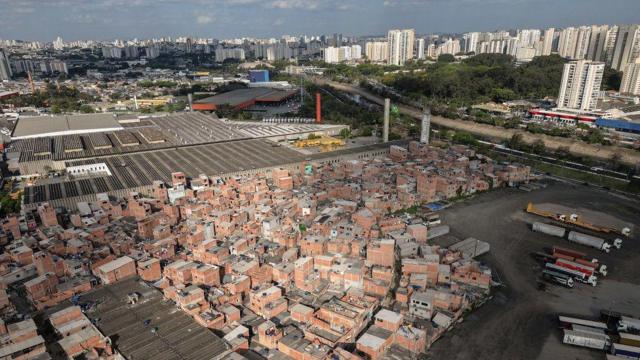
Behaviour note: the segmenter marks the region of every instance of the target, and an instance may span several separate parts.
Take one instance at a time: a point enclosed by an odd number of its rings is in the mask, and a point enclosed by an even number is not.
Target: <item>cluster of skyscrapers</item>
[[[364,54],[369,61],[376,62],[387,63],[391,65],[403,66],[407,61],[416,57],[421,59],[424,58],[424,39],[419,39],[417,44],[416,42],[415,30],[411,29],[395,29],[388,32],[387,41],[370,41],[365,43],[364,50]],[[362,58],[363,48],[361,45],[347,45],[349,46],[331,47],[323,48],[323,58],[326,63],[338,63],[344,61],[358,60]],[[414,54],[416,48],[418,49],[418,53]]]

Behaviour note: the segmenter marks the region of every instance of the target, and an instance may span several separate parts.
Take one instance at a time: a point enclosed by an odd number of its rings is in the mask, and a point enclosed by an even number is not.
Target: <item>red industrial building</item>
[[[193,110],[200,111],[214,111],[223,108],[238,110],[243,110],[257,104],[270,105],[276,105],[284,102],[292,98],[297,94],[297,90],[284,90],[265,88],[248,88],[246,89],[239,89],[198,100],[193,102]]]

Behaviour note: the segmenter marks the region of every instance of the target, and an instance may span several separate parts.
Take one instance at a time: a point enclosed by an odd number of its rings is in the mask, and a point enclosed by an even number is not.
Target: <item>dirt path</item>
[[[526,143],[530,144],[539,139],[543,140],[547,149],[556,150],[562,147],[568,148],[571,153],[578,156],[586,156],[606,160],[610,160],[614,154],[619,154],[621,162],[633,166],[640,165],[640,152],[630,149],[614,146],[605,146],[589,144],[584,142],[571,139],[550,136],[542,134],[534,134],[521,130],[500,128],[499,127],[467,121],[450,119],[439,116],[432,116],[432,123],[444,127],[456,130],[469,132],[473,134],[498,140],[506,140],[511,138],[514,134],[518,133],[522,134],[523,139]],[[382,105],[384,101],[383,98],[359,87],[354,86],[347,84],[317,78],[312,80],[319,84],[331,86],[338,90],[359,95],[375,103]],[[399,110],[404,114],[420,119],[422,115],[421,110],[402,104],[398,104]]]

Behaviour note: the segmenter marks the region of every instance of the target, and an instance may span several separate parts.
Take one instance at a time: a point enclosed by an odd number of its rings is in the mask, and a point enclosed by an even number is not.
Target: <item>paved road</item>
[[[444,127],[456,130],[464,131],[481,136],[501,140],[506,140],[511,138],[514,134],[518,133],[522,134],[524,141],[530,144],[539,139],[543,140],[546,147],[552,150],[556,150],[562,147],[567,148],[572,154],[580,156],[586,156],[606,160],[610,160],[613,155],[617,153],[621,156],[621,162],[632,166],[640,165],[640,152],[630,149],[613,146],[606,146],[594,145],[571,139],[550,136],[542,134],[533,134],[522,130],[501,128],[499,127],[467,121],[450,119],[439,116],[432,116],[432,123]],[[365,89],[344,83],[340,83],[320,78],[313,78],[313,81],[322,85],[328,85],[338,90],[359,95],[375,103],[382,105],[384,101],[383,98]],[[422,115],[422,110],[402,104],[397,104],[401,113],[420,119]]]

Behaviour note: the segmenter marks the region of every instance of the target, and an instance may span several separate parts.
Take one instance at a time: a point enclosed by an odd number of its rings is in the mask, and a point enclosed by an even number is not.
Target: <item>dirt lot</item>
[[[585,186],[554,183],[547,188],[531,192],[509,189],[484,194],[453,206],[441,213],[444,223],[449,224],[453,235],[463,239],[470,236],[491,243],[491,252],[480,259],[492,267],[504,285],[496,289],[492,300],[474,312],[436,343],[428,353],[429,358],[436,359],[604,359],[604,353],[561,344],[561,332],[557,327],[557,313],[565,313],[596,317],[601,309],[611,309],[640,316],[640,267],[638,262],[640,251],[640,201],[623,198]],[[523,211],[529,201],[536,203],[549,202],[601,211],[635,224],[636,231],[630,239],[626,239],[622,249],[607,254],[546,235],[532,232],[527,224],[543,219]],[[578,283],[573,290],[549,284],[545,290],[538,290],[537,281],[542,265],[529,254],[534,251],[539,251],[557,245],[586,252],[608,265],[610,272],[606,278],[602,278],[597,288]]]

